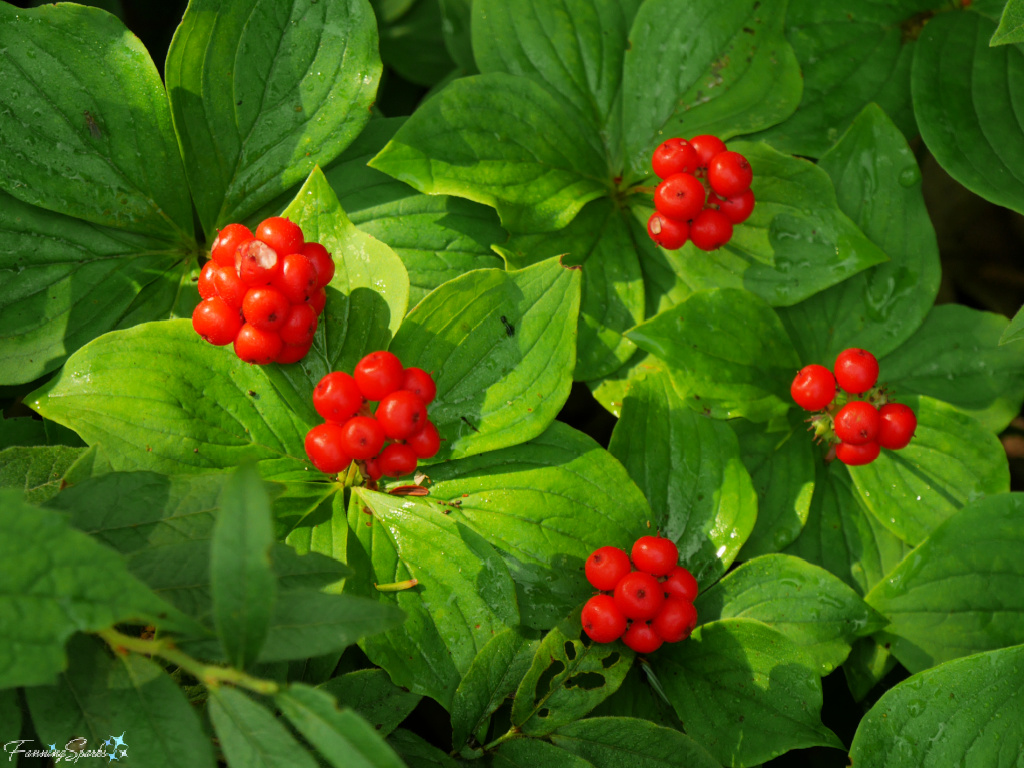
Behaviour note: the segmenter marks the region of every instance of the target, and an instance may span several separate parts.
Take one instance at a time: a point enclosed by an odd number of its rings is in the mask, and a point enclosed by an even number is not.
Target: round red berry
[[[746,221],[751,214],[755,205],[755,197],[752,191],[748,190],[732,197],[720,197],[713,194],[709,196],[709,204],[717,205],[718,209],[735,225]]]
[[[352,458],[358,460],[365,460],[375,457],[381,450],[385,441],[385,434],[383,429],[374,418],[367,416],[355,416],[346,421],[342,428],[342,449]]]
[[[377,458],[379,467],[382,473],[390,477],[400,477],[412,473],[417,467],[417,457],[413,449],[406,445],[399,443],[391,443],[385,447]]]
[[[753,176],[751,167],[747,159],[740,153],[729,151],[719,153],[712,158],[708,165],[708,182],[714,192],[723,197],[734,197],[750,189]]]
[[[835,449],[837,458],[843,463],[847,465],[854,466],[869,464],[877,458],[880,452],[880,445],[876,442],[870,442],[859,445],[854,445],[842,442],[837,444]]]
[[[794,379],[791,385],[791,396],[798,406],[808,411],[818,411],[827,407],[834,400],[836,393],[836,383],[832,372],[822,365],[810,364],[801,369]]]
[[[649,623],[637,621],[632,624],[622,637],[622,641],[635,652],[644,654],[653,653],[663,644],[662,638],[658,636]]]
[[[308,347],[312,342],[318,326],[317,316],[313,308],[308,304],[297,304],[291,306],[285,321],[279,332],[284,343],[290,345],[304,345]]]
[[[835,378],[839,386],[848,393],[857,394],[865,392],[876,384],[879,372],[879,366],[876,358],[868,351],[857,348],[849,348],[839,353],[834,366]]]
[[[678,565],[679,555],[678,549],[674,542],[665,538],[653,536],[642,536],[634,544],[631,551],[632,562],[637,569],[657,577],[666,576]]]
[[[843,442],[852,445],[862,445],[876,440],[878,435],[880,422],[878,409],[870,403],[865,401],[850,401],[835,414],[834,421],[834,430],[837,437]]]
[[[366,476],[371,480],[376,481],[380,479],[383,475],[383,473],[380,468],[377,458],[372,458],[365,461],[363,467],[364,467]]]
[[[645,620],[652,619],[657,613],[665,599],[664,591],[660,583],[650,574],[640,571],[633,571],[622,578],[616,586],[614,592],[615,599],[620,609],[627,618],[639,620]]]
[[[363,405],[364,401],[362,394],[352,376],[345,372],[337,371],[327,374],[319,381],[312,394],[313,405],[318,414],[326,420],[342,424],[355,415]]]
[[[219,265],[234,267],[236,252],[239,246],[254,239],[254,234],[242,224],[234,223],[226,226],[218,232],[211,249],[211,259]]]
[[[613,642],[623,635],[626,629],[626,619],[610,595],[595,595],[589,599],[582,609],[581,618],[582,627],[588,636],[596,642],[605,643]]]
[[[592,552],[585,562],[585,574],[589,583],[597,589],[604,591],[613,591],[621,579],[632,570],[629,557],[622,549],[612,546],[604,546]]]
[[[700,249],[706,251],[715,250],[724,245],[731,239],[733,232],[733,224],[726,215],[720,211],[713,209],[705,209],[700,212],[690,224],[690,240]]]
[[[248,287],[240,278],[234,266],[222,266],[218,265],[213,274],[213,281],[216,292],[226,303],[237,309],[241,309]]]
[[[284,346],[279,334],[273,331],[262,330],[246,322],[240,329],[234,343],[235,354],[243,361],[252,364],[265,365],[275,361]]]
[[[284,343],[282,347],[281,351],[273,362],[280,364],[289,364],[297,362],[306,356],[312,344],[304,344],[296,345]]]
[[[667,597],[676,597],[691,602],[698,596],[698,584],[694,576],[684,566],[677,566],[662,583],[662,587]]]
[[[726,151],[726,145],[717,137],[710,135],[699,135],[688,140],[696,152],[698,157],[698,168],[707,168],[713,157],[722,152]]]
[[[917,424],[916,416],[910,407],[899,403],[888,403],[879,408],[879,421],[878,442],[880,446],[893,450],[898,450],[908,445],[914,434]]]
[[[414,367],[405,368],[403,383],[400,388],[413,392],[419,396],[425,405],[429,405],[434,399],[436,395],[436,385],[430,374],[420,368]]]
[[[665,602],[658,614],[651,622],[651,627],[658,636],[666,642],[678,642],[690,636],[697,623],[698,618],[696,610],[691,602],[677,597],[669,597]]]
[[[398,358],[392,353],[383,350],[369,353],[357,363],[353,375],[358,386],[367,400],[378,401],[387,395],[401,388],[404,381],[404,368]]]
[[[427,414],[426,407],[418,395],[407,390],[397,390],[387,395],[381,399],[375,413],[375,417],[382,427],[388,438],[396,440],[403,440],[412,436],[419,432],[427,422]]]
[[[678,221],[670,218],[656,211],[648,220],[647,229],[649,235],[653,241],[666,250],[676,250],[682,247],[689,238],[689,224],[684,221]]]
[[[303,235],[300,227],[285,217],[270,217],[259,224],[254,234],[256,238],[269,246],[281,257],[300,252],[304,244]]]
[[[256,287],[271,284],[280,271],[280,259],[275,251],[259,239],[250,241],[239,248],[236,255],[236,265],[238,274],[244,284],[250,287]]]
[[[279,332],[284,325],[291,310],[291,305],[283,293],[270,286],[249,289],[243,301],[242,309],[246,322],[264,331],[272,331]]]
[[[706,193],[703,185],[694,175],[687,173],[678,173],[662,181],[656,188],[654,194],[654,203],[658,212],[669,218],[684,222],[691,220],[699,214],[703,207],[706,199]]]
[[[208,261],[201,270],[198,280],[197,287],[200,297],[203,299],[209,298],[217,294],[214,278],[218,266],[216,262],[212,261]]]
[[[428,420],[420,431],[405,440],[405,444],[411,448],[419,459],[429,459],[436,455],[440,446],[440,436],[434,424]]]
[[[219,346],[223,346],[233,342],[237,336],[242,326],[242,320],[237,309],[230,306],[218,296],[214,296],[201,301],[195,308],[192,315],[192,322],[194,330],[209,343]]]
[[[693,173],[696,169],[698,160],[696,150],[683,138],[670,138],[657,147],[652,154],[652,167],[656,175],[661,179],[665,179],[677,173]]]
[[[311,291],[308,302],[313,308],[318,317],[323,312],[327,299],[325,290],[322,288],[317,288]]]
[[[317,287],[323,287],[329,284],[335,273],[336,267],[333,259],[325,247],[319,243],[313,242],[309,242],[304,244],[300,252],[307,257],[313,265],[317,275]]]
[[[309,301],[314,291],[317,287],[317,275],[315,267],[307,257],[299,253],[293,253],[281,258],[281,267],[273,282],[274,287],[281,291],[293,305]]]
[[[305,448],[307,455],[316,468],[327,474],[335,474],[347,468],[351,461],[350,457],[345,454],[342,448],[341,426],[327,422],[312,428],[305,437]]]

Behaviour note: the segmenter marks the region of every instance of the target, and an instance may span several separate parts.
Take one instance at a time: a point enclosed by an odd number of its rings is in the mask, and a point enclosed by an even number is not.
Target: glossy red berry
[[[244,298],[242,308],[244,319],[250,324],[263,331],[280,331],[287,319],[291,310],[291,305],[286,297],[279,291],[269,286],[250,289]]]
[[[878,456],[880,452],[880,445],[876,442],[871,442],[860,445],[853,445],[842,442],[836,445],[836,457],[843,463],[850,466],[856,466],[868,464],[875,460]]]
[[[698,168],[707,168],[713,157],[722,152],[726,151],[726,144],[716,137],[711,135],[699,135],[688,140],[697,153],[698,157]]]
[[[413,449],[406,445],[399,443],[392,443],[384,447],[377,459],[381,473],[390,477],[400,477],[412,473],[417,467],[417,457]]]
[[[582,610],[581,617],[582,626],[587,635],[596,642],[605,643],[613,642],[623,635],[626,630],[626,618],[610,595],[596,595],[589,599]]]
[[[326,302],[326,291],[322,288],[315,288],[310,294],[308,302],[318,316],[323,312]]]
[[[342,448],[341,426],[328,422],[314,427],[307,433],[304,444],[307,455],[316,468],[327,474],[334,474],[342,471],[347,468],[351,461],[350,457],[345,454]]]
[[[604,546],[592,552],[585,562],[585,574],[588,582],[598,590],[613,591],[621,579],[632,571],[629,556],[622,549],[612,546]]]
[[[270,217],[259,224],[254,234],[256,238],[269,246],[281,257],[300,252],[304,244],[303,235],[300,227],[285,217]]]
[[[683,138],[670,138],[657,147],[652,154],[652,167],[658,178],[665,179],[677,173],[692,173],[696,170],[698,159],[696,150]]]
[[[723,212],[713,209],[705,209],[699,213],[690,225],[690,240],[700,249],[706,251],[716,250],[727,243],[732,238],[733,230],[733,224]]]
[[[850,348],[843,351],[838,355],[834,367],[836,381],[843,390],[852,394],[859,394],[865,392],[876,384],[879,372],[879,366],[875,357],[868,351],[857,348]]]
[[[861,445],[876,441],[878,436],[880,422],[878,409],[870,403],[865,401],[850,401],[835,414],[834,421],[834,430],[837,437],[843,442],[852,445]]]
[[[634,543],[631,553],[632,562],[638,570],[648,573],[655,577],[666,576],[678,565],[679,555],[677,546],[670,539],[653,536],[642,536]]]
[[[380,469],[377,458],[372,458],[365,461],[363,466],[364,466],[366,476],[371,480],[376,481],[380,479],[383,475],[383,473]]]
[[[694,576],[684,566],[677,566],[662,583],[662,587],[667,597],[676,597],[691,602],[696,599],[698,592],[698,584]]]
[[[216,262],[212,261],[208,261],[201,270],[197,283],[197,287],[200,297],[203,299],[209,298],[217,294],[214,278],[218,266]]]
[[[401,388],[413,392],[419,396],[425,405],[429,405],[434,399],[436,395],[436,385],[430,374],[420,368],[414,367],[405,368],[404,378]]]
[[[666,179],[657,185],[654,194],[654,201],[657,211],[667,217],[679,221],[685,222],[695,218],[701,211],[705,203],[706,193],[704,186],[696,177],[688,173],[678,173]]]
[[[405,440],[405,444],[411,448],[419,459],[429,459],[436,455],[440,447],[440,436],[434,424],[428,420],[420,431]]]
[[[318,325],[318,320],[314,309],[308,304],[297,304],[291,306],[285,321],[279,332],[284,343],[290,345],[304,345],[308,347],[315,335]]]
[[[367,400],[378,401],[387,395],[401,388],[404,381],[404,368],[398,358],[392,353],[381,350],[366,355],[355,367],[353,376],[363,395]]]
[[[791,396],[798,406],[808,411],[818,411],[824,409],[834,400],[836,393],[836,383],[832,372],[822,365],[810,364],[801,369],[794,379],[791,385]]]
[[[294,345],[285,343],[274,362],[280,364],[289,364],[297,362],[302,359],[308,354],[311,344]]]
[[[239,246],[254,239],[254,234],[242,224],[234,223],[226,226],[218,232],[211,249],[211,259],[219,265],[234,267],[236,252]]]
[[[315,267],[307,257],[299,253],[293,253],[281,258],[281,267],[273,282],[274,287],[283,293],[293,305],[309,301],[312,294],[317,287],[317,275]]]
[[[397,390],[383,397],[380,401],[375,413],[376,419],[380,424],[388,438],[395,440],[403,440],[417,433],[427,423],[427,414],[426,407],[418,395],[407,390]]]
[[[240,278],[234,266],[218,266],[213,273],[213,282],[217,294],[230,306],[240,310],[249,287]]]
[[[347,373],[339,371],[326,374],[318,383],[313,392],[312,397],[314,408],[324,419],[342,424],[355,415],[363,405],[364,401],[363,396],[353,377]]]
[[[206,341],[217,346],[222,346],[232,343],[235,339],[242,326],[242,320],[237,309],[230,306],[218,296],[214,296],[201,301],[195,308],[192,315],[192,322],[194,330]]]
[[[310,242],[304,244],[300,252],[307,257],[313,265],[317,275],[317,287],[323,287],[329,284],[335,273],[336,267],[333,259],[325,247],[318,243]]]
[[[236,265],[238,274],[244,284],[250,287],[257,287],[271,284],[280,271],[280,258],[274,250],[258,239],[250,241],[239,248],[236,254]]]
[[[616,586],[614,592],[616,602],[620,609],[627,618],[645,621],[653,618],[661,607],[665,599],[664,591],[660,583],[650,574],[640,571],[633,571],[622,578]]]
[[[749,189],[752,181],[753,175],[751,167],[747,159],[740,153],[729,151],[719,153],[712,158],[708,165],[708,183],[716,194],[725,197],[733,197],[741,194]]]
[[[682,247],[689,238],[689,224],[684,221],[678,221],[670,218],[656,211],[648,220],[647,229],[649,235],[653,241],[666,250],[676,250]]]
[[[888,403],[879,408],[879,421],[878,442],[880,446],[892,450],[898,450],[908,445],[914,434],[917,424],[916,416],[910,407],[899,403]]]
[[[670,597],[665,602],[658,614],[651,622],[651,627],[658,636],[666,642],[678,642],[689,637],[696,625],[698,618],[696,610],[691,602],[677,597]]]
[[[341,435],[342,441],[342,448],[352,459],[363,460],[375,457],[381,450],[385,441],[385,434],[383,428],[374,418],[367,416],[356,416],[349,419],[342,427]]]
[[[234,343],[234,350],[239,359],[245,362],[253,364],[264,365],[274,362],[283,349],[283,343],[279,334],[275,332],[262,330],[246,322],[239,331]]]
[[[709,204],[717,205],[718,209],[735,225],[746,221],[752,213],[756,201],[753,192],[749,189],[744,192],[732,197],[721,197],[713,194],[709,196]]]
[[[622,637],[622,641],[635,652],[644,654],[653,653],[663,644],[662,638],[658,636],[650,624],[646,622],[636,621],[629,628]]]

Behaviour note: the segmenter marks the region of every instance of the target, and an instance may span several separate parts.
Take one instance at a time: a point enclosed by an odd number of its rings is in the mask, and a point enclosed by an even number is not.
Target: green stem
[[[489,751],[516,736],[519,735],[519,729],[515,727],[512,727],[504,734],[483,747],[483,751]]]

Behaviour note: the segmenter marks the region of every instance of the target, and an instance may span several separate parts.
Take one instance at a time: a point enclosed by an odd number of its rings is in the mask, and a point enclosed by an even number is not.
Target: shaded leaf
[[[351,672],[332,678],[319,686],[319,689],[329,693],[343,706],[350,707],[371,724],[381,736],[387,736],[410,714],[419,702],[421,697],[404,690],[393,684],[385,671],[378,669],[365,669]]]
[[[8,488],[20,490],[25,500],[31,503],[40,504],[56,495],[61,489],[63,475],[83,453],[86,449],[63,446],[49,446],[42,445],[30,447],[11,447],[0,450],[0,488]]]
[[[207,710],[228,765],[237,768],[257,765],[269,768],[315,768],[317,763],[308,751],[295,739],[284,725],[271,712],[244,693],[232,687],[220,686],[210,690]]]

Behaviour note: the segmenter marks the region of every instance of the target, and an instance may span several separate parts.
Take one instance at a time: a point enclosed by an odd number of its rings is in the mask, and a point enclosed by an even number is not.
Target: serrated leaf
[[[891,642],[892,652],[912,673],[957,657],[1024,642],[1024,567],[1017,555],[1024,540],[1024,494],[1001,494],[971,503],[942,524],[870,592],[865,600],[891,621],[880,637]]]
[[[371,724],[381,736],[387,736],[410,714],[422,698],[400,688],[391,682],[386,672],[380,669],[363,669],[336,676],[317,687],[330,694],[342,705],[350,707]]]
[[[8,488],[20,490],[25,500],[31,503],[40,504],[55,496],[61,489],[63,475],[81,455],[85,449],[62,446],[42,446],[24,447],[16,446],[0,450],[0,488]]]
[[[578,720],[559,729],[549,736],[552,742],[563,749],[585,759],[596,768],[670,768],[681,765],[691,768],[719,768],[720,764],[694,739],[674,729],[660,726],[643,719],[628,717],[601,717]]]
[[[307,750],[271,712],[244,693],[232,687],[221,686],[210,689],[207,710],[228,765],[234,768],[257,765],[269,768],[315,768],[318,764]]]
[[[991,46],[1020,43],[1024,42],[1024,4],[1019,0],[1008,0],[1004,9],[997,28],[990,39],[989,44]]]

